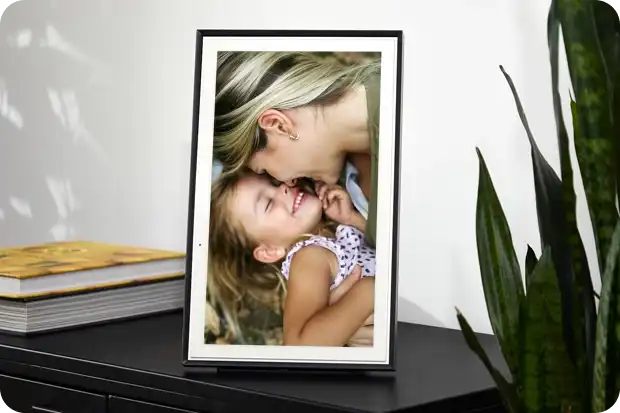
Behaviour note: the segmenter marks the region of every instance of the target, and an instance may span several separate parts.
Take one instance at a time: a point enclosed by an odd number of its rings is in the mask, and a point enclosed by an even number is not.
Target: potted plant
[[[511,377],[506,377],[493,365],[478,342],[464,315],[457,310],[457,317],[467,344],[479,357],[493,378],[509,412],[603,412],[615,404],[620,391],[620,217],[616,203],[620,190],[620,22],[614,9],[605,2],[596,0],[553,0],[548,14],[548,39],[553,99],[561,166],[560,177],[550,166],[537,146],[513,81],[500,65],[512,93],[531,147],[537,212],[542,251],[539,258],[528,245],[523,274],[520,268],[507,221],[482,154],[478,148],[479,174],[476,214],[476,233],[478,254],[485,299],[493,331],[502,351]],[[602,290],[600,295],[594,291],[587,258],[576,220],[576,197],[569,149],[571,144],[562,113],[562,102],[558,84],[558,63],[561,29],[573,92],[570,101],[573,126],[574,146],[585,191],[596,247],[596,257],[601,273]]]

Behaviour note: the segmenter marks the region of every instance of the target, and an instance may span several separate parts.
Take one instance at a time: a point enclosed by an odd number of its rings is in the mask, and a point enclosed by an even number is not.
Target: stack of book
[[[76,241],[0,249],[0,331],[16,334],[25,334],[45,332],[175,310],[183,307],[184,297],[185,254],[175,252],[83,241]]]

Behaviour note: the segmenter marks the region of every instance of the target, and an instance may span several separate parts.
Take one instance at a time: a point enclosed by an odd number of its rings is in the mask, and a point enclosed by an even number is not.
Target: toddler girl
[[[252,173],[244,173],[237,176],[223,178],[214,183],[211,202],[209,261],[209,275],[211,295],[217,296],[222,307],[228,308],[229,319],[234,319],[234,305],[245,293],[254,294],[276,286],[276,278],[280,273],[287,279],[283,330],[284,345],[328,346],[343,346],[374,311],[374,288],[375,252],[365,244],[363,231],[366,221],[353,207],[347,192],[335,185],[317,184],[314,192],[298,187],[276,186],[265,176]],[[336,303],[329,305],[329,292],[352,273],[356,266],[361,267],[363,279],[358,282]],[[338,223],[335,229],[329,219]]]

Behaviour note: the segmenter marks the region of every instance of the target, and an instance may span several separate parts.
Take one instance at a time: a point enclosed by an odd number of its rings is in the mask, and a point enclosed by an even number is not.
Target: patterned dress
[[[337,256],[339,266],[339,270],[334,279],[330,288],[331,289],[336,287],[352,272],[356,265],[362,266],[362,277],[375,276],[375,250],[367,245],[363,233],[354,227],[343,225],[339,225],[336,230],[335,238],[331,238],[323,236],[314,236],[306,240],[296,243],[288,253],[282,265],[282,273],[288,280],[292,258],[298,251],[305,247],[312,245],[320,246],[329,250]]]

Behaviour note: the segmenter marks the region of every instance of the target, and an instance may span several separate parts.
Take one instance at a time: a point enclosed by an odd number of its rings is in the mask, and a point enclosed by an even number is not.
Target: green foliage
[[[522,331],[520,351],[521,355],[522,381],[522,395],[526,412],[563,412],[565,406],[572,406],[572,413],[582,412],[579,405],[581,390],[575,365],[571,361],[565,345],[562,326],[561,296],[552,256],[551,249],[547,247],[533,270],[523,311],[521,327]]]
[[[535,253],[533,249],[528,245],[525,262],[526,268],[525,276],[526,284],[526,288],[528,288],[530,280],[531,280],[531,276],[537,264],[538,260]]]
[[[620,218],[616,205],[620,184],[620,20],[612,7],[600,0],[552,0],[548,18],[548,39],[553,101],[561,169],[559,177],[538,148],[516,88],[508,73],[500,66],[509,86],[530,144],[542,255],[539,259],[528,244],[525,262],[525,290],[507,221],[482,154],[478,149],[479,179],[476,215],[477,248],[486,303],[492,327],[512,376],[510,381],[501,375],[491,363],[462,314],[458,312],[457,317],[467,343],[479,357],[495,381],[510,412],[601,412],[612,406],[618,398],[620,386]],[[595,239],[597,263],[603,274],[598,316],[588,261],[576,220],[576,199],[570,153],[570,138],[562,115],[562,101],[558,83],[560,32],[563,38],[574,96],[571,105],[574,144]]]
[[[508,408],[511,413],[516,413],[522,410],[515,386],[507,381],[505,377],[493,366],[490,360],[479,342],[477,337],[465,318],[457,308],[457,318],[467,343],[472,350],[476,353],[483,363],[496,383],[499,390]]]
[[[476,217],[476,226],[481,229],[477,238],[479,254],[479,258],[484,290],[491,319],[492,328],[503,349],[506,360],[513,376],[518,378],[518,354],[512,343],[518,341],[520,309],[521,302],[524,298],[524,290],[518,260],[514,250],[512,238],[508,224],[481,154],[479,154],[481,172],[479,176],[479,200]]]
[[[575,148],[579,162],[598,251],[599,265],[603,267],[618,215],[615,205],[616,186],[615,161],[614,157],[608,155],[614,153],[613,114],[611,109],[612,97],[607,66],[600,44],[606,44],[606,32],[598,33],[594,10],[598,2],[599,8],[601,2],[593,0],[558,0],[553,5],[552,12],[562,29],[572,85],[575,96],[577,119],[580,133],[575,135]],[[610,6],[612,16],[617,15]],[[601,36],[605,41],[600,41]]]
[[[619,288],[620,278],[620,224],[616,226],[612,240],[611,247],[604,270],[602,278],[603,286],[599,308],[596,336],[596,348],[594,370],[593,411],[602,412],[615,403],[618,397],[619,388],[618,383],[619,378],[618,369],[619,362],[618,347],[620,328]]]

